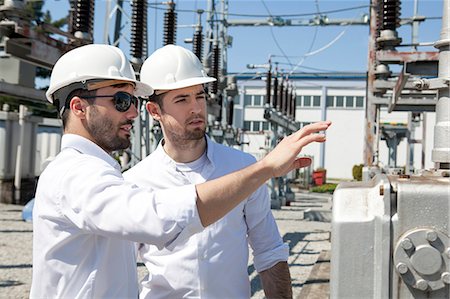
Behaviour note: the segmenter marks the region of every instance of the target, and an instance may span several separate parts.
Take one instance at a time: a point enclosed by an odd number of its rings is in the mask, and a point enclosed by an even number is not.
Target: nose
[[[129,119],[133,119],[137,117],[139,113],[139,108],[141,103],[139,101],[137,105],[131,104],[129,108],[126,112],[127,118]]]
[[[201,112],[202,108],[203,102],[197,100],[196,97],[192,97],[194,98],[191,98],[191,113],[193,114],[197,114]]]

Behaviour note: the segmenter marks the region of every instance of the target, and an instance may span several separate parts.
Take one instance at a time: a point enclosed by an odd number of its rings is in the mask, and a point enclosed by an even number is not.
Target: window
[[[326,106],[329,107],[333,107],[334,105],[334,97],[332,96],[327,96],[326,99]]]
[[[313,106],[316,107],[320,107],[321,99],[321,97],[319,96],[313,96]]]
[[[240,103],[240,96],[238,95],[234,97],[234,103],[235,105],[239,105]]]
[[[352,108],[354,105],[354,97],[352,96],[347,96],[346,99],[346,107]]]
[[[344,105],[344,97],[342,96],[337,96],[336,99],[336,107],[343,107]]]
[[[360,96],[356,97],[356,107],[364,107],[364,97]]]
[[[249,131],[250,131],[250,127],[251,123],[250,121],[244,121],[243,128],[244,130]]]
[[[311,105],[311,96],[303,96],[303,106],[306,107],[310,107]]]
[[[244,106],[248,106],[251,105],[252,96],[250,95],[246,95],[248,94],[244,95]]]
[[[300,96],[296,96],[296,106],[301,106],[301,101],[302,97]]]
[[[269,130],[269,122],[265,121],[263,121],[262,124],[262,129],[265,130]]]
[[[258,121],[254,121],[253,124],[253,131],[260,131],[260,122]]]
[[[259,95],[255,95],[254,98],[254,106],[261,106],[261,96]]]

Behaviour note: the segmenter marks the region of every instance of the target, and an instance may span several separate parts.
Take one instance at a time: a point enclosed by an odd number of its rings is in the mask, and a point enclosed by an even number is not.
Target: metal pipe
[[[15,203],[18,204],[20,203],[21,195],[21,191],[22,169],[22,158],[24,145],[25,133],[25,119],[27,112],[27,107],[23,105],[19,105],[19,124],[20,128],[19,143],[17,147],[16,162],[15,169],[14,190],[14,195]]]
[[[327,88],[326,86],[322,86],[321,105],[321,120],[324,121],[327,119],[327,109],[326,105],[327,97]],[[325,142],[321,142],[323,143],[320,143],[320,163],[319,167],[322,168],[326,167],[325,166]]]
[[[447,80],[447,84],[443,87],[438,89],[438,100],[436,106],[436,123],[434,129],[434,147],[432,151],[432,161],[435,162],[437,169],[450,169],[450,94],[449,90],[450,70],[450,19],[450,0],[444,0],[443,3],[442,30],[440,36],[440,40],[436,42],[435,46],[439,51],[439,70],[438,77],[443,80]]]

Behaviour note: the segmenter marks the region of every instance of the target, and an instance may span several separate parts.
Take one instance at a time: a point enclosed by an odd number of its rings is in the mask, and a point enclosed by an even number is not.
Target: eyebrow
[[[184,98],[189,96],[189,94],[180,94],[182,95],[178,95],[172,99],[176,100],[174,99]],[[204,95],[206,95],[206,92],[203,90],[195,94],[195,96]]]

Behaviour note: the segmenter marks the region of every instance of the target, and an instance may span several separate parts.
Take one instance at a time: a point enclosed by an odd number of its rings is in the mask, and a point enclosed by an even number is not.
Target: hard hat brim
[[[152,86],[154,90],[172,90],[184,88],[208,83],[212,82],[217,81],[217,79],[212,77],[194,77],[196,78],[191,78],[171,83],[166,83],[158,86]]]
[[[147,84],[136,80],[130,80],[124,77],[112,77],[114,76],[102,78],[96,77],[86,76],[78,79],[77,82],[85,82],[89,80],[117,80],[129,82],[135,84],[135,91],[134,95],[140,97],[148,97],[154,93],[154,89]],[[72,83],[76,83],[72,80],[68,80],[67,82],[63,82],[50,88],[46,92],[46,97],[49,102],[53,104],[53,94],[58,90],[67,86]]]

